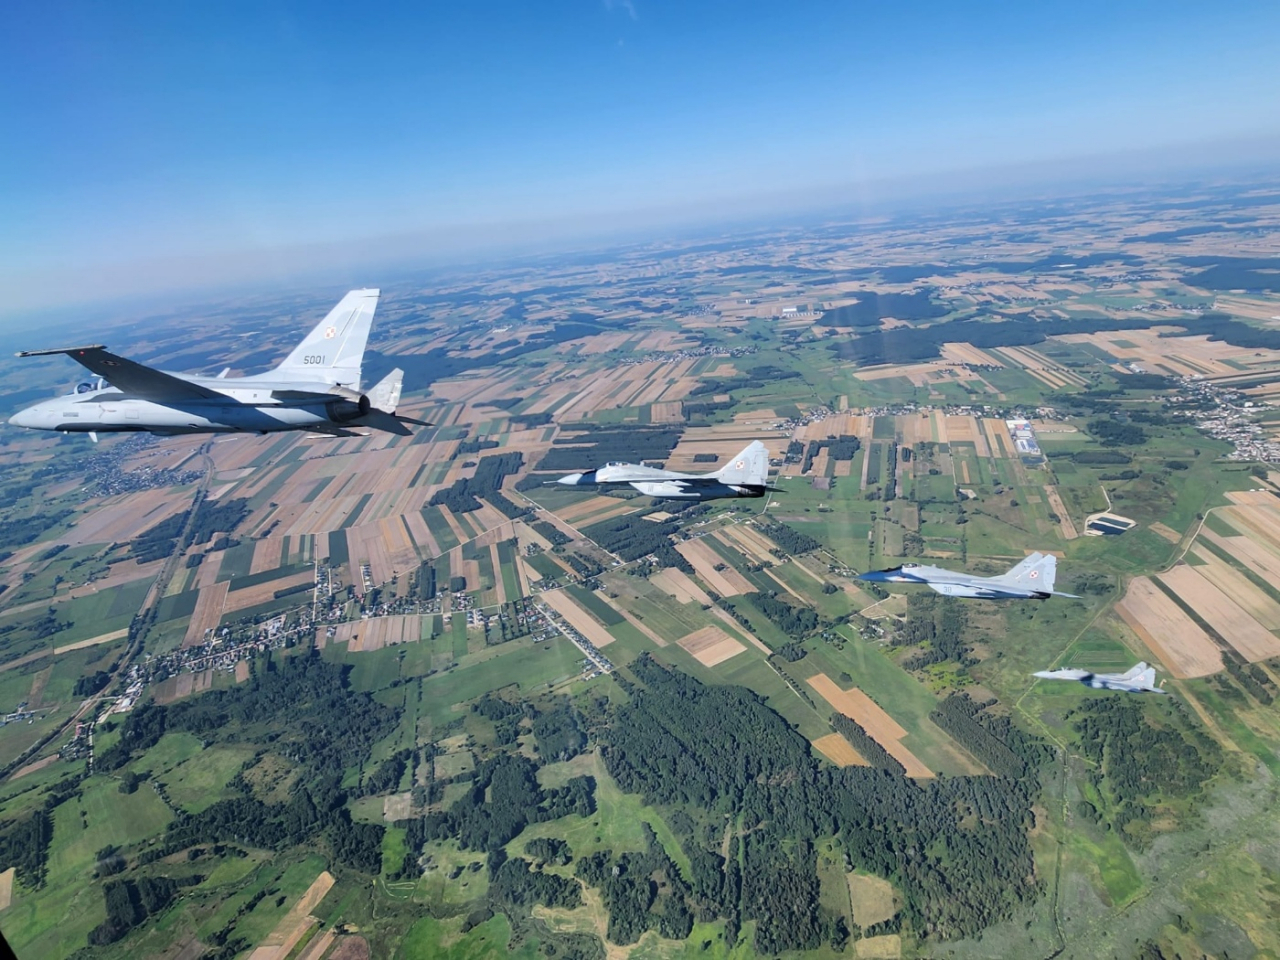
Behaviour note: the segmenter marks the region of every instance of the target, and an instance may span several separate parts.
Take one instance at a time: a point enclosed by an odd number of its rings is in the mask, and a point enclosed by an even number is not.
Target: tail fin
[[[403,370],[396,368],[370,390],[368,396],[371,408],[390,414],[394,414],[398,406],[402,390]]]
[[[1140,662],[1122,674],[1122,679],[1132,681],[1140,678],[1147,682],[1147,685],[1154,685],[1155,669],[1148,666],[1146,662]]]
[[[318,380],[359,390],[363,354],[380,294],[379,289],[359,289],[348,293],[272,373],[284,380],[314,382]]]
[[[1036,552],[1029,555],[999,579],[1009,584],[1014,584],[1029,589],[1052,593],[1056,578],[1056,555]]]
[[[710,475],[722,483],[749,486],[766,486],[768,477],[768,451],[764,444],[759,441],[753,441],[724,467]]]

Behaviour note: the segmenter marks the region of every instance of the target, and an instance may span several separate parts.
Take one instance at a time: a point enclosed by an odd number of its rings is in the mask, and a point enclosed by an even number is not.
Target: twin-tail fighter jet
[[[270,372],[229,379],[227,369],[214,378],[161,371],[110,353],[102,345],[19,352],[18,357],[65,354],[95,374],[92,380],[80,383],[71,394],[32,405],[9,418],[9,424],[35,429],[87,434],[96,442],[98,433],[144,431],[165,436],[194,433],[308,431],[341,437],[360,436],[349,428],[366,427],[409,436],[406,424],[431,425],[396,413],[402,389],[403,370],[395,369],[365,394],[360,388],[362,359],[380,293],[378,289],[351,290],[285,359]]]
[[[954,597],[992,599],[1048,599],[1051,595],[1079,599],[1076,595],[1058,592],[1053,589],[1056,577],[1056,556],[1037,552],[1029,555],[1005,574],[992,577],[982,577],[914,563],[905,563],[895,568],[861,574],[857,579],[879,583],[923,583],[940,594]]]
[[[1168,694],[1165,690],[1155,684],[1155,669],[1144,662],[1140,662],[1123,674],[1094,673],[1080,669],[1068,668],[1035,672],[1034,676],[1045,679],[1077,681],[1092,688],[1137,693],[1145,693]]]
[[[688,474],[624,462],[612,462],[589,472],[571,474],[548,483],[570,486],[600,486],[629,485],[645,495],[658,499],[695,500],[742,497],[761,497],[767,492],[779,489],[768,485],[768,453],[764,443],[753,441],[724,467],[707,475]]]

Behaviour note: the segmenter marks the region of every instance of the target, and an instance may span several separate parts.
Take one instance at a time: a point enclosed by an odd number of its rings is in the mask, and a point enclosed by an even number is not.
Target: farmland
[[[407,369],[403,413],[432,423],[407,436],[102,439],[114,474],[190,470],[147,491],[97,492],[87,484],[103,470],[69,438],[5,436],[8,530],[37,530],[0,562],[0,714],[27,711],[0,730],[0,809],[6,828],[50,804],[51,832],[43,886],[0,861],[0,925],[22,956],[69,956],[105,921],[109,880],[167,877],[187,892],[98,954],[188,956],[217,937],[272,956],[323,960],[366,943],[379,956],[413,945],[470,956],[603,949],[609,955],[749,955],[761,930],[804,938],[780,920],[803,913],[767,895],[816,882],[828,939],[837,913],[859,928],[845,956],[1017,956],[1034,933],[1037,955],[1111,955],[1147,939],[1190,956],[1245,942],[1272,950],[1275,927],[1248,905],[1267,900],[1275,821],[1263,778],[1280,772],[1280,472],[1230,456],[1231,443],[1199,426],[1201,388],[1263,404],[1276,396],[1280,349],[1210,335],[1180,259],[1148,243],[1066,267],[1041,263],[1041,247],[1075,248],[1078,226],[1042,226],[1034,243],[986,222],[928,228],[929,242],[951,242],[955,263],[899,264],[924,233],[902,224],[841,235],[838,253],[798,234],[764,238],[743,249],[640,248],[610,264],[459,276],[435,289],[386,289],[365,379],[394,363]],[[690,679],[681,703],[729,694],[757,726],[727,747],[748,767],[775,749],[789,773],[695,800],[661,793],[615,755],[619,720],[659,704],[656,669]],[[879,783],[922,831],[958,810],[956,831],[919,846],[939,873],[964,867],[969,840],[1022,850],[1040,887],[989,890],[990,917],[958,899],[944,924],[922,877],[859,846],[864,835],[832,818],[811,843],[780,833],[786,804],[762,812],[753,802],[801,781],[816,791],[805,814],[833,818],[864,781]],[[1221,759],[1200,782],[1137,798],[1112,763],[1129,741],[1092,760],[1090,718],[1106,694],[1031,676],[1049,667],[1121,670],[1152,662],[1169,696],[1136,707],[1156,750]],[[767,496],[694,504],[544,483],[613,460],[641,460],[679,471],[709,471],[758,438],[774,462]],[[953,639],[947,604],[921,612],[908,587],[862,583],[856,573],[920,560],[985,576],[1005,571],[1033,549],[1058,554],[1060,596],[1037,604],[966,602]],[[264,822],[274,807],[318,811],[311,833],[246,840],[208,826],[226,804],[249,803]],[[299,663],[339,679],[343,722],[299,732],[292,716],[328,703],[319,680],[285,710],[268,698]],[[579,891],[579,905],[520,904],[491,849]],[[674,937],[678,890],[733,872],[753,892],[729,908],[718,890],[687,895],[707,913]],[[503,835],[483,836],[467,805],[518,788],[524,806]],[[639,921],[622,909],[629,867],[662,879]],[[1091,213],[1112,240],[1152,211],[1136,199]],[[268,308],[242,304],[209,327],[236,345]],[[1262,323],[1280,307],[1239,291],[1218,298],[1241,322]],[[1088,536],[1090,521],[1107,510],[1136,522],[1120,536]],[[1020,452],[1005,421],[1027,417],[1042,453]],[[715,762],[714,742],[696,741],[677,710],[667,731]],[[581,637],[609,659],[603,674],[564,633]],[[898,312],[859,326],[873,293]],[[175,335],[152,346],[158,363],[187,349]],[[670,780],[694,791],[698,775],[672,759]],[[209,346],[211,364],[237,364],[246,353]],[[188,842],[173,825],[191,821],[210,836]],[[142,736],[152,709],[172,725]],[[985,818],[982,804],[1023,813]]]

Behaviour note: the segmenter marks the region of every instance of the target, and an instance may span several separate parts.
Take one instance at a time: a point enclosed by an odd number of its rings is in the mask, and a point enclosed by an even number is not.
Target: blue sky
[[[340,257],[356,250],[441,252],[518,238],[764,209],[775,197],[879,196],[955,171],[978,171],[1122,152],[1194,144],[1280,137],[1280,3],[781,3],[612,0],[464,3],[80,3],[19,1],[8,8],[0,42],[0,293],[10,305],[40,305],[293,270],[306,249]]]

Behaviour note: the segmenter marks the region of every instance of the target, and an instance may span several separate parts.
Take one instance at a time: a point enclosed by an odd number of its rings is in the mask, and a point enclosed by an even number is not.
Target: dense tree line
[[[967,614],[962,603],[954,598],[939,596],[930,592],[908,594],[907,617],[892,635],[891,642],[896,646],[919,644],[928,645],[904,663],[907,669],[918,670],[935,663],[953,661],[969,667],[977,662],[971,655],[971,647],[964,642]]]
[[[680,529],[675,521],[653,522],[631,514],[593,524],[582,529],[583,535],[626,561],[631,561],[652,554],[661,565],[674,567],[688,573],[693,573],[692,566],[673,548],[670,537]]]
[[[603,754],[609,770],[625,791],[639,793],[650,803],[682,805],[702,811],[714,823],[725,815],[738,817],[750,840],[741,846],[741,871],[732,845],[728,863],[718,857],[719,835],[702,845],[692,836],[685,841],[691,867],[685,904],[700,917],[724,916],[733,935],[747,920],[756,920],[756,950],[769,953],[841,938],[834,919],[815,907],[813,841],[836,834],[854,865],[891,880],[904,892],[904,917],[919,935],[943,938],[973,935],[1039,896],[1027,834],[1031,824],[1035,779],[1012,780],[983,777],[939,778],[923,787],[898,773],[873,767],[820,768],[804,739],[754,693],[739,687],[707,686],[642,656],[628,667],[643,687],[626,682],[629,701],[612,708]],[[643,888],[614,908],[636,912],[646,893]],[[579,876],[596,886],[602,874],[579,861]]]
[[[0,822],[0,863],[15,868],[15,879],[29,889],[35,889],[43,886],[46,878],[48,853],[53,834],[52,808],[46,800],[46,806],[36,810],[20,820]],[[50,799],[59,799],[56,794]]]
[[[1088,422],[1087,427],[1088,432],[1101,442],[1103,446],[1111,447],[1124,446],[1137,446],[1147,442],[1148,436],[1142,428],[1134,424],[1120,422],[1113,419],[1099,419]]]
[[[467,793],[456,800],[448,810],[407,822],[409,850],[417,852],[425,841],[455,838],[464,849],[491,851],[499,849],[520,833],[529,823],[558,818],[573,813],[588,817],[594,810],[594,781],[589,777],[576,778],[557,790],[543,790],[537,781],[535,764],[524,756],[503,753],[487,760],[478,766]]]
[[[966,693],[952,693],[931,712],[930,718],[998,776],[1020,778],[1046,758],[1044,748],[1012,725],[1007,717],[998,717],[986,713],[985,708],[991,704],[976,704]]]
[[[537,469],[543,471],[570,471],[594,469],[609,462],[638,463],[645,460],[666,460],[680,439],[682,427],[666,426],[632,427],[624,428],[589,425],[575,426],[573,430],[582,432],[555,438],[552,447],[539,463]]]
[[[531,870],[529,862],[521,858],[506,859],[497,870],[490,883],[489,896],[503,906],[529,908],[536,904],[552,908],[573,909],[582,905],[581,887],[576,881],[554,874]]]
[[[795,605],[778,598],[775,593],[754,592],[746,595],[746,599],[788,636],[797,637],[807,636],[817,630],[820,624],[818,616],[812,609]]]
[[[111,881],[104,888],[107,918],[88,934],[89,944],[97,946],[117,942],[151,916],[157,915],[171,903],[182,886],[194,886],[204,879],[199,876],[190,876],[176,880],[165,877],[145,877],[134,880]]]
[[[1221,747],[1196,724],[1183,722],[1177,714],[1186,707],[1165,703],[1142,703],[1136,697],[1110,697],[1089,699],[1067,715],[1077,733],[1080,752],[1095,764],[1089,775],[1097,787],[1114,802],[1114,827],[1132,841],[1139,835],[1125,830],[1131,823],[1145,821],[1162,798],[1197,798],[1223,762]]]
[[[177,547],[177,539],[182,533],[189,511],[185,511],[161,521],[132,540],[130,544],[130,555],[140,563],[144,563],[169,557]]]
[[[203,498],[196,507],[186,539],[187,545],[207,543],[220,533],[231,534],[250,513],[249,500],[242,498],[211,500]]]
[[[691,933],[694,919],[688,905],[691,889],[646,822],[642,822],[646,844],[646,851],[625,853],[615,858],[604,851],[579,860],[575,872],[578,877],[590,885],[600,888],[605,905],[609,912],[608,939],[617,944],[633,944],[649,929],[655,930],[664,938],[683,940]]]
[[[477,498],[482,497],[506,516],[513,518],[521,517],[529,512],[527,508],[518,506],[501,493],[502,484],[507,476],[518,472],[523,463],[523,453],[516,452],[481,458],[472,477],[459,479],[450,487],[436,492],[429,503],[430,506],[446,505],[453,513],[464,513],[479,510],[482,505]]]
[[[554,708],[539,712],[532,722],[532,729],[540,757],[546,762],[569,759],[579,753],[586,744],[586,736],[578,722],[577,714],[571,702],[564,697]]]
[[[788,554],[793,555],[801,555],[821,548],[822,544],[817,540],[780,521],[762,521],[756,524],[763,532]]]
[[[112,674],[108,671],[99,670],[91,674],[78,678],[73,689],[73,695],[77,697],[89,697],[99,692],[106,687],[110,680]]]
[[[916,320],[931,319],[944,316],[949,312],[948,308],[933,301],[931,288],[909,293],[877,293],[869,291],[857,291],[858,300],[853,304],[825,310],[818,321],[822,326],[837,327],[878,327],[880,319],[891,318],[903,320]]]
[[[882,745],[869,735],[863,727],[854,720],[842,713],[836,712],[831,719],[831,723],[834,728],[871,766],[891,771],[899,775],[905,775],[905,768],[899,761],[886,751]]]
[[[571,542],[571,538],[560,529],[548,521],[538,519],[530,524],[531,528],[554,546],[562,546]]]

